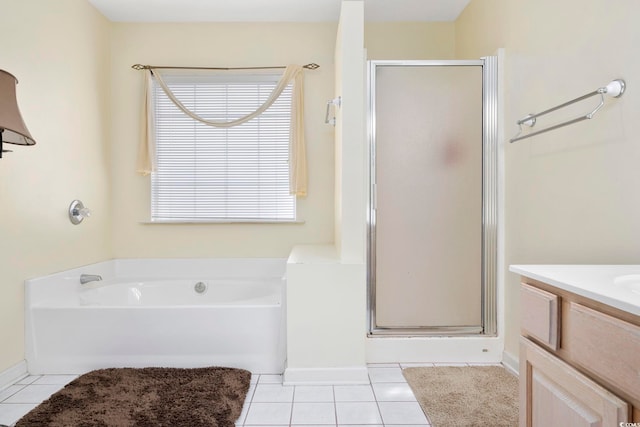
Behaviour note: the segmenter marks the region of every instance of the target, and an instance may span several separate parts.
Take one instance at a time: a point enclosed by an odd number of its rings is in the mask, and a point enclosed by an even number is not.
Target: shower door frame
[[[488,56],[477,60],[369,60],[367,70],[367,90],[369,158],[369,192],[367,212],[367,281],[368,307],[367,312],[368,336],[497,336],[497,285],[498,173],[498,56]],[[378,66],[420,67],[429,66],[439,67],[448,66],[480,66],[482,70],[482,228],[482,238],[481,317],[481,326],[393,327],[380,327],[376,325],[376,159],[376,71]]]

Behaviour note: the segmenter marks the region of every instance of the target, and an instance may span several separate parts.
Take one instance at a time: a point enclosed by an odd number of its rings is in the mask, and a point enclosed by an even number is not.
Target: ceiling
[[[89,0],[102,14],[112,21],[121,22],[324,22],[338,21],[341,0],[158,0]],[[365,20],[370,21],[454,21],[471,0],[365,0]]]

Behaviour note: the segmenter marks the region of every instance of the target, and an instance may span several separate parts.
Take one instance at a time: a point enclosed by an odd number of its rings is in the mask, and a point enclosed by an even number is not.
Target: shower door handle
[[[377,210],[377,184],[375,183],[374,182],[372,186],[371,203],[371,207],[373,210]]]

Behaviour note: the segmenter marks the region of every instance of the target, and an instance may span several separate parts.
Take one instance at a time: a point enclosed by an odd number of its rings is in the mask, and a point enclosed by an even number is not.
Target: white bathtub
[[[225,259],[199,260],[114,260],[26,281],[26,358],[30,374],[82,373],[98,368],[159,366],[178,367],[223,366],[243,368],[256,373],[282,373],[286,354],[284,314],[284,281],[285,261],[277,259]],[[104,280],[81,285],[79,279],[81,273],[101,275]],[[200,293],[195,288],[198,283],[206,290]]]

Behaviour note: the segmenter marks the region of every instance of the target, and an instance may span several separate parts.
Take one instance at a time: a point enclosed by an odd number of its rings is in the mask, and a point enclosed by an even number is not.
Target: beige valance
[[[153,78],[157,82],[169,99],[182,111],[193,119],[210,126],[222,128],[228,128],[240,125],[247,122],[263,113],[274,103],[289,84],[293,83],[291,110],[289,154],[290,194],[302,197],[307,195],[307,181],[306,148],[304,134],[304,104],[303,81],[303,68],[298,65],[289,65],[266,101],[254,111],[245,116],[232,121],[225,122],[206,120],[187,108],[172,92],[166,84],[159,70],[144,70],[144,99],[142,115],[142,134],[139,147],[137,169],[140,174],[147,175],[155,170],[155,128],[152,102]]]

